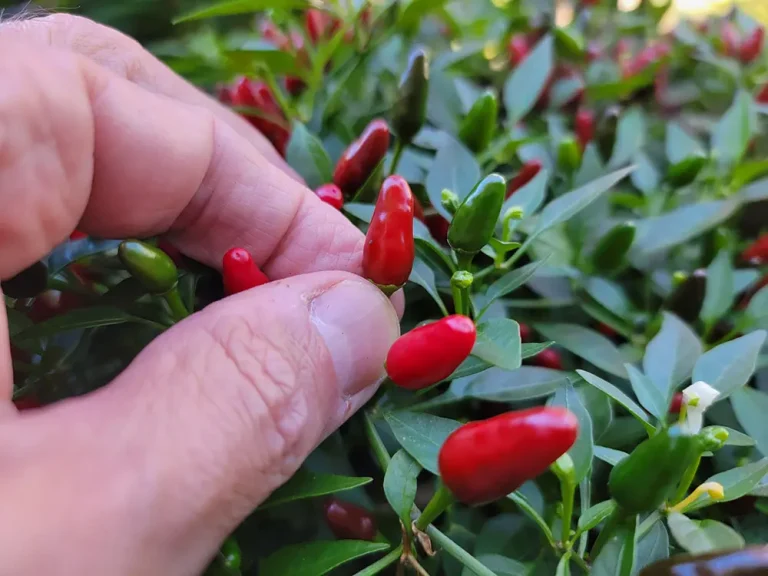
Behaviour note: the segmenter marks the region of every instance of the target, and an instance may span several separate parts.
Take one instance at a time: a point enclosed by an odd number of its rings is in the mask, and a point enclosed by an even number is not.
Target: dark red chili
[[[462,315],[452,315],[435,322],[421,326],[407,333],[394,342],[387,356],[386,367],[389,378],[398,386],[412,390],[418,390],[439,382],[451,375],[455,370],[470,354],[476,339],[476,327],[471,319]]]
[[[538,407],[530,409],[505,413],[486,420],[469,423],[459,428],[448,437],[439,452],[438,465],[442,480],[459,501],[472,505],[485,504],[504,497],[519,488],[523,483],[540,475],[573,445],[578,435],[578,422],[575,416],[565,408],[555,407]]]
[[[290,46],[290,40],[270,18],[264,18],[259,23],[259,31],[262,37],[273,44],[280,50],[287,50]]]
[[[673,397],[669,409],[669,414],[679,414],[681,410],[682,406],[683,398],[683,394],[679,392],[676,392]]]
[[[528,39],[525,34],[516,34],[511,37],[508,47],[509,61],[513,67],[519,65],[526,57],[530,51],[530,47]]]
[[[756,96],[756,102],[762,104],[768,104],[768,84],[764,84]]]
[[[536,159],[533,159],[525,163],[515,177],[510,180],[507,187],[506,198],[508,198],[515,192],[530,182],[539,172],[542,168],[542,162]]]
[[[378,533],[375,519],[369,511],[357,505],[334,498],[329,498],[324,505],[325,521],[336,537],[340,539],[373,541]]]
[[[233,248],[224,255],[222,268],[223,280],[226,294],[231,295],[236,294],[267,283],[269,279],[257,266],[249,252],[242,248]]]
[[[447,240],[448,230],[450,226],[450,222],[441,215],[439,214],[431,214],[425,217],[426,224],[429,230],[431,235],[435,240],[444,245],[447,244]]]
[[[538,366],[556,370],[562,370],[563,368],[561,356],[559,352],[551,348],[547,348],[538,354],[533,358],[533,362]]]
[[[519,327],[520,337],[522,342],[530,342],[533,336],[533,332],[529,325],[523,323],[519,323]]]
[[[764,35],[764,29],[761,27],[756,27],[747,38],[742,41],[739,50],[739,54],[740,60],[744,63],[750,63],[756,59],[761,53],[763,49]]]
[[[305,13],[305,27],[308,35],[312,43],[316,45],[321,40],[325,37],[326,32],[331,24],[331,17],[323,11],[316,9],[308,9]]]
[[[576,114],[574,122],[575,133],[578,142],[583,150],[594,137],[595,129],[595,114],[593,110],[585,108],[581,108]]]
[[[377,119],[371,122],[362,133],[344,152],[337,163],[334,173],[333,181],[347,195],[354,194],[366,181],[381,160],[385,157],[390,141],[390,132],[388,124],[383,119]]]
[[[252,115],[245,115],[246,119],[266,136],[275,147],[284,157],[290,137],[290,132],[287,127],[287,121],[271,90],[266,83],[259,81],[254,81],[247,78],[241,78],[236,84],[233,95],[233,105],[253,108],[262,112],[266,116]]]
[[[342,209],[344,202],[343,194],[340,188],[334,184],[323,184],[315,190],[315,194],[324,202],[339,210]]]
[[[742,252],[741,257],[744,261],[759,265],[767,261],[768,261],[768,232],[762,235],[752,244]]]
[[[286,89],[290,94],[295,96],[303,92],[306,87],[305,82],[299,78],[294,76],[287,76],[284,81]]]
[[[74,230],[70,235],[70,241],[74,241],[86,238],[89,236],[87,234],[81,231],[77,230]]]
[[[365,277],[381,287],[399,287],[406,283],[411,272],[415,256],[415,250],[413,234],[413,224],[414,206],[413,195],[407,182],[400,176],[394,175],[387,178],[382,185],[371,222],[367,233],[363,256],[363,272]]]

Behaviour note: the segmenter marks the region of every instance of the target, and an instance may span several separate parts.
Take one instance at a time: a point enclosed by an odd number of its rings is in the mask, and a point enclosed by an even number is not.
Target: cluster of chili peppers
[[[760,26],[755,27],[746,37],[742,37],[741,33],[732,22],[725,22],[722,27],[720,33],[722,50],[725,55],[739,60],[744,64],[748,64],[754,61],[762,52],[764,40],[764,29]]]

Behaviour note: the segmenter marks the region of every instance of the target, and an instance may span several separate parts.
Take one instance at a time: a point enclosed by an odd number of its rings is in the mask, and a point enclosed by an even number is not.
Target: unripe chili
[[[245,249],[236,247],[231,249],[224,255],[222,263],[222,272],[225,291],[226,295],[233,295],[270,282],[268,278],[258,267],[249,252]]]
[[[530,182],[540,171],[543,165],[541,161],[535,159],[526,162],[521,168],[520,170],[509,182],[506,193],[505,198],[509,198],[512,194]]]
[[[706,291],[707,273],[706,269],[697,269],[680,284],[675,289],[669,296],[665,302],[664,307],[676,315],[684,321],[690,323],[694,322],[698,319],[704,299]]]
[[[608,485],[611,496],[624,511],[632,514],[656,510],[672,495],[687,468],[699,454],[699,443],[695,435],[687,434],[678,424],[667,429],[663,429],[637,446],[631,454],[615,465],[610,474]]]
[[[342,539],[372,541],[376,538],[377,528],[375,519],[369,511],[357,505],[334,498],[329,498],[324,505],[324,511],[326,523],[337,538]]]
[[[400,176],[394,175],[387,178],[383,183],[366,236],[363,257],[363,272],[365,277],[375,283],[386,292],[392,292],[407,282],[411,272],[415,256],[415,250],[413,232],[413,222],[414,206],[413,195],[407,182]]]
[[[600,239],[591,256],[591,260],[594,267],[597,271],[605,273],[612,272],[621,267],[624,262],[634,240],[636,232],[636,225],[632,222],[625,222],[616,225],[612,228]]]
[[[247,78],[241,78],[237,83],[232,95],[232,105],[253,108],[260,111],[265,115],[245,114],[244,117],[270,141],[282,156],[284,156],[290,139],[290,132],[287,126],[287,121],[278,103],[268,85],[260,81],[253,81]]]
[[[692,155],[669,167],[667,173],[667,180],[673,185],[677,187],[685,186],[691,183],[696,177],[707,162],[707,158],[703,151]]]
[[[577,140],[570,136],[565,136],[560,142],[558,146],[557,157],[558,167],[564,172],[571,173],[578,169],[581,163],[582,157],[581,148]]]
[[[450,225],[448,233],[448,242],[455,251],[462,254],[473,255],[480,251],[490,240],[494,232],[506,194],[506,182],[503,177],[498,174],[491,174],[479,182],[463,201],[456,212]]]
[[[398,97],[392,110],[392,124],[393,130],[402,143],[410,143],[415,135],[421,130],[426,118],[426,107],[428,92],[429,66],[426,52],[419,47],[411,53],[407,66],[400,80],[398,91]]]
[[[390,349],[386,361],[386,368],[389,378],[398,386],[413,390],[418,390],[441,381],[450,376],[471,352],[476,340],[476,327],[470,318],[460,315],[452,315],[435,322],[418,327],[397,339]]]
[[[331,183],[322,185],[315,190],[315,194],[324,202],[337,209],[338,211],[342,209],[344,202],[344,197],[342,191],[337,185]]]
[[[376,119],[369,123],[358,139],[351,143],[349,147],[344,151],[336,165],[333,178],[333,182],[347,195],[353,195],[364,184],[381,160],[385,157],[390,141],[390,132],[389,127],[383,119]]]
[[[472,152],[478,153],[484,151],[491,142],[496,128],[498,115],[498,103],[495,95],[492,90],[487,90],[476,100],[469,112],[462,122],[459,133],[460,138]]]
[[[439,452],[438,463],[440,474],[444,483],[459,501],[472,505],[480,505],[502,498],[519,488],[523,483],[540,475],[575,443],[578,433],[578,421],[572,413],[561,407],[538,407],[530,409],[505,413],[483,421],[473,422],[460,427],[448,437]]]
[[[178,285],[178,270],[171,257],[155,246],[136,240],[126,240],[121,243],[118,249],[118,254],[121,261],[130,274],[134,277],[146,288],[149,293],[159,295],[168,293]]]

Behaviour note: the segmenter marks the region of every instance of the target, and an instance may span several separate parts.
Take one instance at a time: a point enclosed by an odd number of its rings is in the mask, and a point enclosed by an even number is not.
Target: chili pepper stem
[[[190,314],[183,302],[179,290],[178,285],[164,295],[164,298],[170,308],[175,321],[178,322],[188,317]]]
[[[391,461],[391,458],[377,430],[369,412],[364,412],[364,426],[366,435],[377,462],[385,473]]]
[[[688,468],[683,476],[673,499],[673,503],[677,504],[683,500],[694,479],[702,458],[701,453],[692,463]]]
[[[585,573],[590,574],[590,568],[582,557],[575,553],[572,553],[570,557]]]
[[[447,553],[463,564],[478,576],[495,576],[495,573],[489,569],[483,564],[434,526],[430,526],[426,531],[429,537]]]
[[[596,559],[604,546],[610,539],[622,522],[626,515],[620,508],[617,508],[608,518],[605,525],[599,534],[597,539],[590,552],[590,557],[593,562]]]
[[[414,525],[419,531],[423,531],[446,510],[449,506],[455,502],[455,498],[445,485],[441,483],[437,491],[427,505],[427,506],[416,521]]]
[[[401,158],[405,148],[405,144],[402,139],[398,139],[395,145],[394,153],[391,165],[389,171],[391,175],[395,174]]]
[[[395,562],[399,559],[403,549],[402,543],[388,554],[369,566],[353,575],[356,576],[374,576]]]
[[[453,284],[452,288],[455,312],[456,314],[469,315],[469,291],[467,288],[463,288]]]
[[[561,539],[564,544],[570,541],[571,521],[573,513],[575,490],[575,485],[567,481],[561,481],[562,509],[562,528]]]

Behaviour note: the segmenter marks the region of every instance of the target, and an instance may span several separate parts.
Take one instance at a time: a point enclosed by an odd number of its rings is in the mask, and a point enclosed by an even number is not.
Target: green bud
[[[178,271],[173,261],[166,253],[152,245],[136,240],[126,240],[120,244],[118,251],[119,258],[130,274],[138,280],[151,294],[162,295],[172,290],[178,283]]]
[[[729,437],[729,433],[726,428],[719,426],[710,426],[701,430],[698,436],[703,451],[708,451],[713,452],[723,448]]]
[[[474,278],[472,274],[467,271],[461,270],[454,273],[451,279],[451,286],[462,289],[466,289],[470,288],[473,282]]]
[[[581,164],[582,156],[581,150],[577,141],[572,137],[569,136],[562,139],[558,146],[557,162],[560,169],[567,173],[571,173],[578,169]]]
[[[565,453],[557,459],[550,467],[552,471],[558,478],[562,482],[566,482],[571,484],[575,484],[575,467],[572,459],[568,453]]]
[[[503,217],[503,221],[518,220],[522,220],[524,216],[524,212],[522,207],[518,206],[511,206],[505,213]]]
[[[678,271],[673,272],[672,279],[672,283],[673,287],[677,287],[683,283],[688,279],[688,274],[684,271]]]
[[[456,194],[451,191],[447,189],[443,189],[441,193],[441,203],[444,208],[451,214],[455,214],[456,211],[461,203],[460,199]]]

